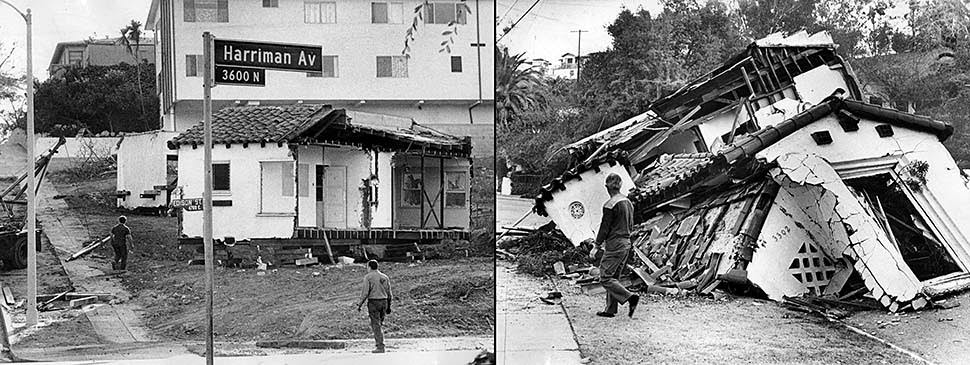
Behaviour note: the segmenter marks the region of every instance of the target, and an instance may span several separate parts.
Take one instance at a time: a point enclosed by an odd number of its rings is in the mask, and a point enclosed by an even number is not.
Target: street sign
[[[256,86],[265,86],[265,69],[227,66],[215,65],[214,83],[220,85],[233,85]]]
[[[227,66],[251,67],[286,71],[309,72],[323,72],[322,59],[322,46],[316,46],[258,42],[219,39],[214,39],[213,57],[215,65]]]
[[[193,199],[175,199],[171,201],[171,208],[182,208],[187,211],[201,211],[203,207],[203,198],[195,198]]]

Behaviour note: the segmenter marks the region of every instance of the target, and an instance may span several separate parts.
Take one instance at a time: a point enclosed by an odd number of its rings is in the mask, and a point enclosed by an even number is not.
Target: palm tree
[[[139,58],[139,54],[140,42],[142,33],[141,28],[142,24],[138,21],[132,19],[130,23],[120,30],[121,34],[120,41],[126,48],[129,55],[131,55],[135,63],[136,71],[136,80],[139,92],[139,104],[143,121],[145,120],[144,115],[145,114],[143,97],[143,91],[140,71],[142,62]],[[147,130],[152,129],[146,125]]]
[[[496,99],[498,114],[498,121],[504,128],[509,129],[513,127],[515,116],[527,110],[541,107],[545,103],[545,98],[542,93],[543,80],[539,71],[533,68],[525,66],[524,53],[510,55],[507,48],[501,47],[496,51]]]

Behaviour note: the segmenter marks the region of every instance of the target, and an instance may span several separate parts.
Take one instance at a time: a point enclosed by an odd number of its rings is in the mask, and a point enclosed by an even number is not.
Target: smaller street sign
[[[203,210],[203,198],[194,198],[192,199],[175,199],[171,201],[171,208],[182,208],[187,211],[199,211]]]
[[[233,85],[256,86],[265,86],[265,69],[215,65],[214,68],[215,73],[213,77],[214,84],[221,85]]]

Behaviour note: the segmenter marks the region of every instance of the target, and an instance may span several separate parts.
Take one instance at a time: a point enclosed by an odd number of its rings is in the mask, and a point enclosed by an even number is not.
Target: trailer
[[[27,203],[26,196],[27,187],[26,180],[28,171],[26,171],[16,180],[0,192],[0,261],[4,270],[27,268],[27,254],[28,238],[26,210]],[[36,158],[34,172],[37,182],[35,194],[46,175],[51,158],[66,141],[63,137],[46,151]],[[41,247],[40,243],[41,229],[36,229],[34,233],[37,237],[35,250],[40,251]]]

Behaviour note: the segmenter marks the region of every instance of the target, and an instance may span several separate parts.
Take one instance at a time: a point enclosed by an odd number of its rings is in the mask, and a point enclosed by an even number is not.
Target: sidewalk
[[[497,363],[501,365],[536,364],[581,364],[581,355],[568,318],[561,305],[550,305],[537,300],[553,289],[549,281],[515,273],[507,262],[498,261],[496,268],[496,294],[497,304],[496,353]]]

